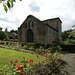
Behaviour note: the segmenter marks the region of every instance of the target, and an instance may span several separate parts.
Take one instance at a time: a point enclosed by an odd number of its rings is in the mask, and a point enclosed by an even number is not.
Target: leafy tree
[[[6,12],[12,8],[13,8],[14,2],[18,1],[16,0],[0,0],[0,3],[4,3],[3,4],[4,9]],[[23,0],[18,0],[21,1]]]
[[[18,34],[18,30],[15,30],[15,33]]]
[[[4,41],[2,40],[8,40],[8,34],[5,32],[0,30],[0,40]]]
[[[62,33],[63,35],[62,34],[63,44],[72,44],[70,45],[75,44],[75,29],[72,29],[70,30],[65,31]],[[75,25],[72,26],[75,27]]]
[[[1,32],[2,30],[2,28],[0,27]]]
[[[74,31],[71,29],[63,32],[62,31],[62,35],[61,36],[63,41],[67,40],[68,39],[75,39],[75,38],[72,34],[69,38],[69,34]]]
[[[7,27],[5,30],[6,34],[8,31]]]
[[[13,39],[17,39],[18,37],[18,31],[16,30],[12,30],[9,32],[13,34]]]
[[[18,35],[15,33],[13,33],[13,35],[14,39],[18,39]]]
[[[75,38],[75,29],[69,33],[69,37],[74,36]],[[71,26],[74,27],[75,27],[75,25]]]
[[[10,32],[14,33],[16,31],[12,30]]]
[[[18,34],[18,30],[11,30],[10,32]]]

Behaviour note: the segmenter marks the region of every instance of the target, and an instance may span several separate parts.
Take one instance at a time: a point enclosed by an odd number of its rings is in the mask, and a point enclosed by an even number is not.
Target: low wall
[[[75,45],[60,45],[62,49],[62,51],[65,51],[75,53]]]

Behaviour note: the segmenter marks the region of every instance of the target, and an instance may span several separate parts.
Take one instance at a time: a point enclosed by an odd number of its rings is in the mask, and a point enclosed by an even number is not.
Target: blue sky
[[[39,19],[42,20],[43,20],[59,17],[61,19],[62,23],[62,31],[64,31],[72,28],[72,25],[75,25],[75,1],[73,0],[24,0],[20,2],[21,1],[17,0],[18,1],[14,3],[14,7],[7,12],[7,13],[5,12],[3,7],[1,3],[0,6],[0,27],[2,27],[4,31],[5,28],[8,28],[9,32],[11,29],[17,30],[15,29],[19,29],[18,28],[26,18],[28,15],[33,15]]]

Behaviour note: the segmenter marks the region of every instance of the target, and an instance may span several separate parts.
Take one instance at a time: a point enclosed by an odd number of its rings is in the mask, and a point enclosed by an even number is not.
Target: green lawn
[[[32,59],[33,59],[35,63],[37,60],[36,55],[30,53],[26,53],[22,52],[9,49],[1,48],[0,49],[0,68],[1,68],[5,65],[6,65],[10,66],[11,64],[10,63],[11,59],[13,61],[15,61],[16,58],[18,61],[17,66],[19,64],[23,57],[25,57],[27,60]]]

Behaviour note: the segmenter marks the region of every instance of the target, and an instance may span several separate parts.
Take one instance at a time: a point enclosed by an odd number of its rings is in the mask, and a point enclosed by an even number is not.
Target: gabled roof
[[[27,19],[31,17],[35,18],[36,19],[44,25],[46,25],[57,31],[54,27],[51,26],[46,23],[46,24],[42,22],[44,22],[52,20],[59,19],[60,22],[62,23],[62,22],[59,17],[50,19],[44,20],[42,21],[32,15],[28,15],[27,17],[21,25],[20,28],[25,21]]]
[[[33,17],[39,21],[42,22],[42,21],[37,18],[36,17],[32,15],[28,15],[26,19],[30,17]]]
[[[53,18],[41,21],[43,22],[53,20],[58,19],[62,24],[62,22],[58,16],[57,18]]]
[[[31,17],[35,18],[36,19],[43,24],[44,24],[42,21],[32,15],[28,15],[27,17],[23,22],[20,27],[21,27],[26,20],[27,19]]]

